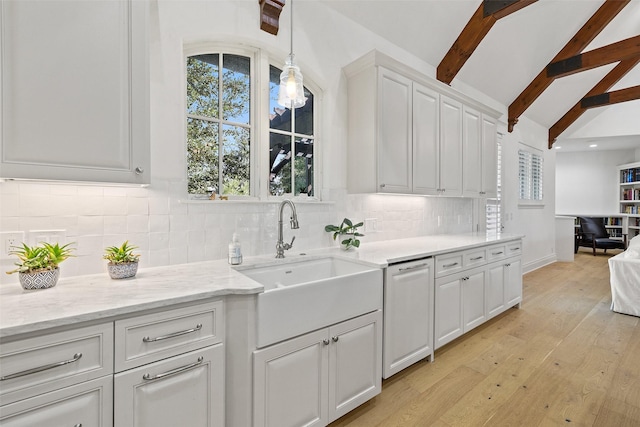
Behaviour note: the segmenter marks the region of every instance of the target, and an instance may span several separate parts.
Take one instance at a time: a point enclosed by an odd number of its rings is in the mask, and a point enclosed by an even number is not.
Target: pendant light
[[[293,10],[292,8],[293,0],[289,0],[291,8],[290,13],[291,23],[290,30],[291,34],[290,49],[290,53],[285,62],[280,78],[279,94],[278,99],[278,104],[284,107],[292,109],[304,106],[306,101],[304,94],[303,77],[299,67],[294,63],[293,44]]]

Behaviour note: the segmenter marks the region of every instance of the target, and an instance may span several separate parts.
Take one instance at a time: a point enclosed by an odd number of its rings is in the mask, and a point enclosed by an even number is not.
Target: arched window
[[[258,51],[243,53],[231,50],[201,49],[186,56],[186,110],[187,184],[189,194],[195,197],[208,196],[212,193],[233,197],[306,196],[313,197],[315,193],[315,125],[315,95],[305,86],[306,105],[292,111],[277,104],[280,70],[267,56]],[[256,102],[257,94],[269,92],[269,102]],[[269,152],[267,165],[261,164],[266,161],[265,151]],[[268,130],[262,125],[268,122]]]

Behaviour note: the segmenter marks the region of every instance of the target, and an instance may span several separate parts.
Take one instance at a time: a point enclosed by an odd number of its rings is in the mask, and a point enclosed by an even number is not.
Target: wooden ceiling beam
[[[552,60],[552,63],[572,57],[582,52],[591,42],[631,0],[607,0],[601,6],[583,26]],[[553,76],[547,76],[547,68],[545,67],[534,79],[520,95],[512,102],[508,109],[508,131],[512,132],[515,125],[520,117],[556,78]]]
[[[587,109],[583,105],[583,100],[599,95],[607,91],[614,85],[640,62],[640,56],[634,58],[630,58],[622,61],[615,67],[599,82],[578,102],[559,120],[549,129],[549,142],[548,147],[551,148],[559,135],[563,132],[581,116]]]
[[[447,84],[451,82],[461,69],[465,63],[498,19],[505,17],[537,1],[538,0],[509,0],[505,1],[487,0],[483,1],[468,22],[437,68],[437,79]]]
[[[631,87],[583,98],[581,101],[581,107],[585,109],[598,107],[636,100],[640,99],[640,85]]]
[[[260,10],[260,27],[262,30],[274,35],[277,35],[279,28],[279,18],[285,4],[285,0],[259,0]]]
[[[557,78],[566,76],[623,60],[635,57],[640,55],[640,35],[589,51],[566,59],[551,63],[546,67],[547,77],[553,78]]]

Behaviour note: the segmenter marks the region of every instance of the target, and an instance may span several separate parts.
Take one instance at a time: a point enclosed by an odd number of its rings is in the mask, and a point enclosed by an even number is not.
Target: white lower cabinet
[[[254,351],[254,426],[287,427],[312,426],[325,426],[381,392],[382,364],[382,311],[377,311],[258,350]]]
[[[214,301],[115,321],[114,427],[172,427],[177,426],[210,427],[221,427],[225,425],[224,398],[225,379],[224,374],[224,306],[222,301]]]
[[[443,278],[436,279],[436,287],[435,298],[436,302],[435,315],[435,349],[440,347],[483,323],[486,319],[485,308],[485,272],[477,268],[471,271],[467,271]]]
[[[4,427],[52,426],[82,426],[109,427],[113,425],[112,397],[113,393],[112,375],[103,377],[60,389],[0,407],[0,424]]]
[[[198,350],[116,374],[114,378],[115,397],[114,402],[114,427],[135,426],[198,426],[207,427],[224,425],[224,349],[222,343],[204,349]]]
[[[384,319],[383,342],[383,378],[387,378],[416,362],[430,356],[433,361],[433,311],[434,291],[433,258],[403,263],[387,267],[385,274],[384,289]]]
[[[435,256],[435,296],[434,349],[438,348],[460,336],[509,308],[522,302],[521,240],[503,244],[495,244],[479,248]]]

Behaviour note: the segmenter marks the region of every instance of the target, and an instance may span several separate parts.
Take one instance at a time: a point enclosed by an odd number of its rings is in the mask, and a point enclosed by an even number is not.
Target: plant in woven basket
[[[114,279],[121,279],[135,276],[138,266],[140,254],[134,254],[134,250],[139,248],[137,246],[131,245],[126,240],[121,246],[112,246],[105,248],[105,252],[103,258],[109,261],[107,268],[110,276]]]
[[[340,243],[345,251],[353,247],[358,248],[360,245],[360,240],[357,238],[365,235],[358,232],[359,227],[363,226],[363,221],[355,224],[348,218],[344,218],[342,222],[339,226],[331,225],[325,225],[325,232],[333,232],[333,240],[337,240],[339,236],[348,236],[347,238],[340,237]]]
[[[19,261],[14,264],[19,268],[6,272],[8,274],[19,273],[19,279],[23,288],[28,290],[37,289],[45,289],[55,286],[59,277],[59,264],[70,257],[74,256],[72,253],[71,243],[61,246],[58,243],[52,244],[44,242],[39,245],[30,246],[24,243],[20,246],[14,246],[9,254],[17,256]]]

